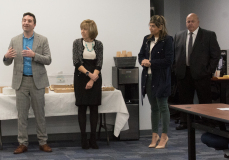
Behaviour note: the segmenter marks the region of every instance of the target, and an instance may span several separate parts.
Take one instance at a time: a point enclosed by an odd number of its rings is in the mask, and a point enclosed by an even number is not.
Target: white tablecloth
[[[99,108],[99,113],[117,113],[116,116],[114,131],[114,134],[117,138],[120,133],[121,130],[125,130],[129,129],[128,123],[129,115],[126,105],[122,96],[122,95],[121,91],[117,90],[113,91],[103,91],[102,94],[102,104]],[[51,91],[47,94],[45,94],[45,117],[56,116],[77,115],[78,113],[78,107],[75,106],[75,97],[73,92],[71,93],[56,93]],[[17,118],[16,99],[16,95],[6,95],[0,94],[0,120],[18,119]],[[29,111],[29,118],[34,117],[32,106]]]

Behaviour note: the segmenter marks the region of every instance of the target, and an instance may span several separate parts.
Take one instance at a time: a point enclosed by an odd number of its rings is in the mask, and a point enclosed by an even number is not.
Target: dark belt
[[[23,74],[24,77],[33,77],[33,75],[25,75]]]
[[[190,66],[186,66],[186,69],[190,69]]]

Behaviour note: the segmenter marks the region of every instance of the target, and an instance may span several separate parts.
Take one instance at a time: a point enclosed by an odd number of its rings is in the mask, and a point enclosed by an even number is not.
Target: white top
[[[189,29],[187,33],[186,46],[186,64],[188,67],[188,48],[190,33]],[[193,41],[192,46],[194,43],[199,29],[199,26],[193,33],[192,35]]]
[[[87,48],[88,46],[89,51],[90,50],[92,50],[92,43],[94,47],[95,43],[94,41],[92,42],[87,42],[83,40],[83,44],[85,48],[83,54],[83,59],[92,59],[92,60],[96,59],[96,55],[94,50],[94,48],[92,52],[89,52],[87,49]],[[86,48],[86,46],[85,43],[86,45],[87,43],[87,47]]]
[[[158,39],[159,38],[155,38],[155,41],[151,41],[149,55],[149,60],[151,60],[151,52],[156,43]],[[151,67],[148,67],[148,74],[149,74],[153,73],[151,71]]]

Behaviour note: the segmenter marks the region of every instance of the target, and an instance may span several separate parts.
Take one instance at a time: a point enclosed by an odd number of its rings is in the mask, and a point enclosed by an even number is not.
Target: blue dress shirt
[[[32,58],[30,57],[23,57],[23,66],[24,64],[23,69],[23,74],[26,75],[32,75]],[[23,37],[23,50],[28,50],[27,47],[28,47],[32,50],[33,43],[34,39],[34,33],[33,36],[29,38],[24,37],[24,34]]]

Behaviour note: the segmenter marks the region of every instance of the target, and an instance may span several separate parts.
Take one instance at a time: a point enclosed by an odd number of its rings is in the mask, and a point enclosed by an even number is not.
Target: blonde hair
[[[89,32],[89,36],[91,39],[95,39],[97,37],[98,33],[97,26],[95,22],[93,20],[87,19],[88,20],[84,20],[80,25],[80,28],[83,29],[87,29]]]
[[[161,26],[161,30],[160,31],[158,40],[162,40],[164,39],[166,35],[168,35],[166,27],[166,22],[164,17],[160,15],[155,15],[150,18],[150,22],[148,23],[154,23],[159,29]],[[152,38],[153,35],[151,34],[148,38],[148,39]]]

